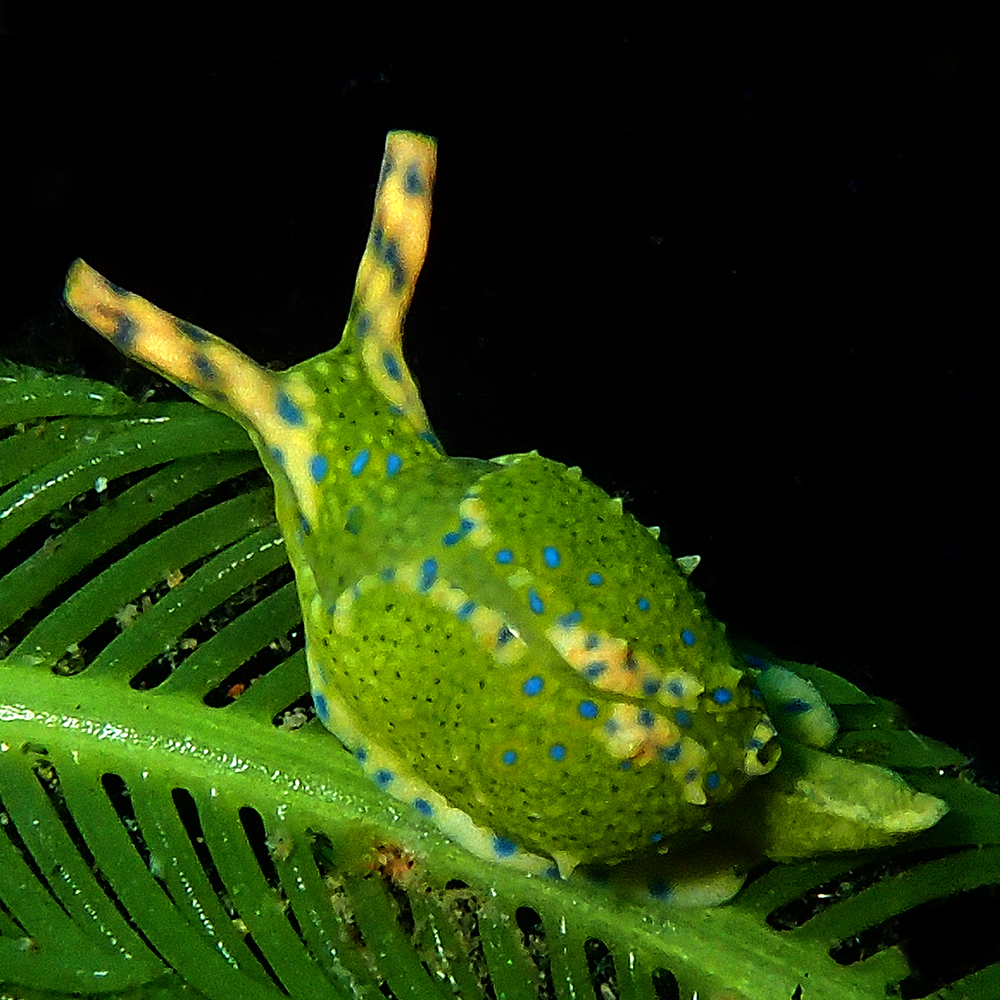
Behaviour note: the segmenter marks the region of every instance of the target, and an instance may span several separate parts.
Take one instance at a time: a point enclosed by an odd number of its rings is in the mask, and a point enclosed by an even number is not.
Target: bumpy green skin
[[[760,750],[774,733],[726,641],[662,546],[615,502],[577,473],[535,455],[513,456],[501,467],[482,462],[452,467],[451,488],[439,479],[431,490],[417,469],[395,504],[376,511],[364,534],[376,544],[367,556],[359,552],[356,582],[337,596],[333,618],[314,605],[312,654],[334,731],[368,756],[367,764],[388,771],[410,801],[423,798],[438,815],[451,806],[516,845],[559,859],[564,868],[576,861],[617,860],[679,831],[705,823],[712,806],[727,799],[764,765]],[[489,851],[503,855],[505,847],[490,836]]]
[[[409,133],[389,134],[373,221],[346,330],[338,347],[282,373],[268,373],[223,341],[112,285],[80,260],[70,270],[65,298],[75,313],[129,354],[173,379],[198,399],[233,416],[248,429],[275,484],[276,507],[302,601],[313,698],[319,715],[377,784],[480,856],[538,871],[626,859],[709,823],[716,807],[777,762],[779,750],[755,680],[739,668],[721,625],[713,620],[668,551],[615,501],[572,469],[529,453],[486,462],[447,458],[431,430],[401,352],[402,322],[427,245],[435,154],[434,141]],[[836,721],[820,712],[818,743],[828,739]]]

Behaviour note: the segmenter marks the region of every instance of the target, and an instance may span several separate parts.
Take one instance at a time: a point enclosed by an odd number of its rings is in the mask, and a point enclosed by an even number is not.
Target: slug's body
[[[711,618],[677,563],[655,537],[576,470],[528,453],[487,461],[446,458],[432,432],[401,352],[402,323],[427,244],[435,152],[433,140],[407,132],[389,134],[374,217],[343,339],[338,347],[282,373],[268,373],[223,341],[111,285],[80,260],[70,270],[66,298],[74,312],[122,349],[177,382],[198,399],[235,417],[250,433],[275,484],[277,513],[295,573],[305,622],[311,685],[317,712],[377,784],[475,853],[537,871],[625,859],[709,821],[715,807],[778,761],[775,734],[753,680],[739,668],[720,625]]]

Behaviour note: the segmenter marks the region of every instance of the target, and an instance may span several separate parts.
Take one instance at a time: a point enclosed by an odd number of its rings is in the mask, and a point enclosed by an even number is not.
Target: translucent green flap
[[[794,997],[858,1000],[890,995],[983,998],[1000,997],[1000,964],[986,943],[962,960],[929,972],[911,941],[976,906],[996,911],[1000,878],[1000,799],[968,780],[960,754],[903,728],[894,709],[824,671],[798,665],[838,710],[840,752],[901,770],[912,785],[946,800],[951,811],[938,826],[900,848],[759,869],[732,903],[714,909],[686,910],[621,902],[597,884],[526,877],[471,857],[418,819],[403,819],[309,711],[299,609],[273,516],[270,490],[245,434],[226,418],[189,404],[137,404],[107,385],[0,367],[0,797],[0,983],[8,995],[254,998],[576,998],[789,1000]]]

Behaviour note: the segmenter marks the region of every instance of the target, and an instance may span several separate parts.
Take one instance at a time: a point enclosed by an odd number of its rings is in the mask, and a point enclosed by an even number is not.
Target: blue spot
[[[450,546],[456,544],[475,527],[475,523],[468,519],[460,519],[458,530],[449,532],[442,539],[443,544]]]
[[[366,466],[370,457],[370,453],[369,449],[362,449],[355,457],[352,461],[350,468],[351,475],[355,477],[359,476]]]
[[[329,719],[329,706],[327,700],[323,694],[317,691],[313,691],[312,694],[314,705],[318,716],[325,726]]]
[[[746,745],[747,749],[755,751],[760,749],[764,745],[760,739],[752,737],[748,741]]]
[[[655,724],[655,717],[651,711],[644,709],[638,713],[637,720],[642,727],[650,728]]]
[[[632,760],[624,760],[620,762],[619,767],[620,770],[625,771],[631,770],[632,766]]]
[[[579,713],[582,718],[587,719],[595,719],[599,712],[599,706],[593,701],[588,699],[580,702],[579,707]]]
[[[692,647],[695,642],[695,637],[692,631],[688,629],[684,629],[681,634],[681,638],[685,646]]]
[[[386,456],[386,473],[388,476],[392,476],[399,472],[402,465],[402,460],[398,454],[391,453]]]
[[[440,443],[433,431],[427,430],[420,432],[419,438],[432,446],[438,451],[442,451]]]
[[[496,641],[497,648],[501,648],[514,638],[516,637],[515,634],[508,625],[504,624],[498,631]]]
[[[473,612],[477,606],[475,602],[470,600],[462,604],[456,611],[456,616],[461,620],[467,619]]]
[[[590,650],[597,648],[600,644],[600,639],[598,635],[594,633],[589,633],[585,638],[584,643],[585,649]]]
[[[505,858],[514,854],[517,850],[516,846],[510,839],[498,836],[493,839],[493,850],[497,857]]]
[[[668,686],[668,692],[675,697],[682,697],[684,690],[683,685],[677,681],[672,681]]]
[[[353,535],[359,535],[362,529],[362,520],[363,522],[362,509],[355,505],[350,507],[346,513],[344,529]]]
[[[604,731],[610,735],[615,735],[619,730],[619,725],[617,721],[613,719],[609,719],[604,725]]]
[[[706,777],[706,786],[709,791],[714,791],[719,787],[721,779],[717,772],[711,772]]]
[[[117,318],[116,323],[115,332],[112,339],[115,346],[124,351],[131,351],[136,334],[136,325],[129,317],[122,315]]]
[[[544,603],[535,590],[529,588],[528,595],[528,600],[531,611],[535,614],[541,614],[544,610]]]
[[[562,615],[559,619],[559,624],[565,627],[570,627],[579,623],[582,619],[582,612],[575,610]]]
[[[218,376],[215,368],[206,356],[199,353],[194,356],[193,361],[194,365],[198,371],[206,381],[215,381]]]
[[[650,603],[648,599],[644,597],[640,597],[637,601],[637,606],[639,610],[644,611],[648,611],[650,607]]]
[[[750,666],[762,670],[766,670],[770,668],[771,664],[763,658],[755,654],[744,654],[744,661]]]
[[[685,783],[692,783],[697,779],[698,775],[698,770],[695,768],[691,768],[685,772],[684,779]]]
[[[650,837],[650,842],[655,844],[660,842],[663,838],[663,832],[654,832]]]
[[[277,447],[271,446],[270,449],[270,453],[272,458],[280,467],[284,467],[285,459],[283,451]]]
[[[301,411],[284,391],[279,391],[276,402],[277,411],[279,416],[287,423],[294,426],[302,425],[304,421],[303,415]]]
[[[496,553],[495,560],[498,564],[509,564],[513,562],[514,556],[512,550],[508,549],[501,549]]]
[[[370,314],[366,312],[362,312],[356,319],[355,328],[355,333],[359,338],[363,338],[367,333],[370,328],[371,322]]]
[[[733,700],[733,692],[729,689],[724,687],[720,687],[713,692],[711,696],[713,701],[720,706],[728,704]]]
[[[603,661],[594,661],[585,666],[583,672],[584,676],[589,680],[595,680],[603,674],[607,669],[607,663]]]
[[[426,593],[433,585],[437,576],[437,561],[433,558],[428,558],[421,564],[421,573],[417,588],[422,592]]]
[[[661,685],[660,681],[654,678],[647,678],[643,680],[642,685],[644,695],[651,696],[657,694],[660,689]]]
[[[763,696],[761,690],[755,686],[751,688],[751,693],[752,697],[758,701],[763,701]]]
[[[547,567],[552,568],[557,568],[561,562],[561,556],[557,548],[553,546],[545,546],[543,549],[543,558]]]
[[[544,681],[542,677],[537,675],[533,675],[526,680],[523,685],[523,692],[529,696],[534,696],[540,693],[544,686]]]
[[[395,577],[395,567],[387,567],[380,571],[380,578],[385,581],[392,581]]]
[[[210,338],[209,334],[202,329],[186,321],[178,320],[176,322],[179,329],[187,338],[196,343],[206,343]],[[113,285],[111,287],[119,294],[123,295],[129,294]]]
[[[385,370],[390,379],[397,382],[401,380],[402,374],[398,361],[392,353],[387,351],[383,353],[382,363]]]
[[[392,272],[392,290],[397,294],[402,291],[405,284],[406,278],[398,246],[394,240],[390,240],[385,243],[382,254],[382,259]]]
[[[416,810],[423,815],[429,817],[433,815],[433,809],[429,802],[422,798],[417,798],[413,800],[413,805]]]
[[[649,893],[652,898],[660,901],[664,901],[671,895],[672,891],[671,887],[669,883],[660,879],[655,879],[649,883]]]
[[[389,769],[381,768],[376,770],[373,776],[375,783],[381,788],[385,788],[393,781],[394,777],[393,773]]]
[[[326,457],[317,453],[310,460],[309,466],[310,474],[314,481],[318,483],[325,475],[328,469],[328,463]]]
[[[505,765],[513,765],[517,760],[517,754],[515,750],[506,750],[503,754],[501,759]]]
[[[363,764],[367,761],[367,751],[363,748],[359,748],[354,751],[354,755],[359,762]]]
[[[678,710],[675,715],[675,720],[680,727],[689,728],[692,724],[692,720],[690,714],[685,710]]]
[[[311,527],[307,519],[300,513],[299,518],[300,527],[304,535],[309,536],[311,533]]]
[[[587,575],[587,582],[592,586],[600,586],[603,582],[603,575],[599,572],[594,571]]]
[[[781,710],[784,714],[791,715],[800,715],[809,712],[812,708],[811,704],[799,698],[795,698],[786,702],[781,706]]]
[[[555,744],[550,747],[549,752],[550,757],[556,762],[560,762],[564,760],[566,755],[566,749],[564,745],[560,744]]]
[[[413,165],[409,165],[404,174],[404,189],[407,195],[419,195],[424,193],[425,189],[423,180],[417,168]]]

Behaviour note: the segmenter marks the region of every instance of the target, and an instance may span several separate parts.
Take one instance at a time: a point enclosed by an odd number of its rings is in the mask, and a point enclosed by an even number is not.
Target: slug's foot
[[[724,834],[708,833],[699,840],[664,853],[653,852],[613,866],[581,866],[573,875],[605,886],[616,896],[637,904],[658,903],[677,908],[701,908],[721,905],[735,896],[745,882],[749,869],[762,858],[749,855],[743,844]]]

